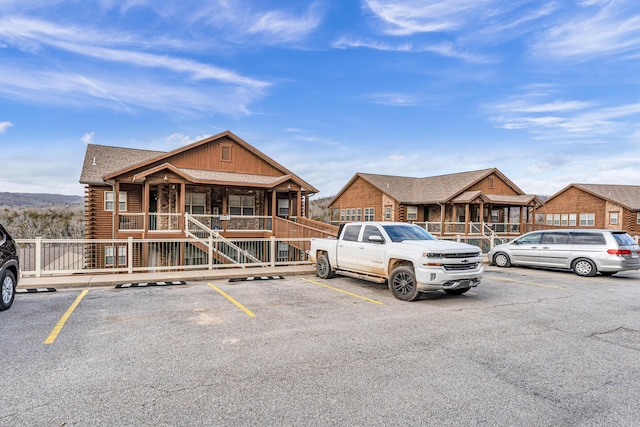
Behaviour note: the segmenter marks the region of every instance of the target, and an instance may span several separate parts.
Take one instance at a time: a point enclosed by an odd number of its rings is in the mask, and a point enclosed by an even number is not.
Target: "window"
[[[568,219],[569,215],[567,214],[561,214],[561,225],[564,226],[568,226]]]
[[[546,225],[553,225],[553,214],[547,214],[546,217]]]
[[[362,226],[360,225],[348,225],[345,229],[343,236],[343,240],[348,241],[357,241],[360,230]]]
[[[227,162],[231,162],[231,145],[221,145],[221,160]]]
[[[569,232],[545,232],[540,243],[545,244],[569,244]]]
[[[346,211],[345,209],[341,209],[340,212],[340,222],[346,222]]]
[[[115,246],[106,246],[104,254],[105,256],[105,266],[115,266]],[[119,266],[123,266],[127,263],[126,259],[126,255],[127,247],[125,246],[118,246],[118,253],[117,262]]]
[[[640,224],[640,212],[638,212],[637,215],[637,224]]]
[[[520,238],[516,240],[519,244],[539,244],[543,233],[542,232],[538,232],[536,233],[532,233],[525,235]]]
[[[595,222],[595,215],[594,213],[590,213],[588,214],[580,214],[580,226],[594,226]]]
[[[206,193],[186,193],[185,198],[185,212],[194,215],[204,215],[206,211]]]
[[[114,191],[104,191],[104,211],[114,211]],[[127,209],[127,192],[123,191],[119,191],[118,204],[119,202],[118,210],[121,212],[125,212]]]
[[[284,216],[289,215],[289,200],[287,199],[278,199],[277,203],[278,205],[278,215],[280,216]]]
[[[229,195],[229,214],[234,215],[253,216],[255,209],[255,196],[237,195]]]
[[[606,244],[605,239],[602,233],[578,232],[573,232],[573,245],[602,245]]]
[[[407,206],[407,220],[411,221],[413,220],[414,221],[418,219],[418,207],[416,206]]]
[[[561,219],[561,215],[559,214],[554,214],[553,217],[553,225],[555,226],[559,226],[560,224]]]
[[[369,238],[372,236],[377,236],[383,239],[384,241],[384,239],[381,233],[376,226],[370,225],[365,226],[365,227],[362,239],[363,242],[369,242]]]
[[[362,219],[362,209],[360,208],[356,208],[358,209],[352,209],[352,217],[357,219],[354,220],[356,221],[361,221]]]
[[[390,206],[386,206],[385,209],[385,220],[390,221],[392,218],[392,207]],[[640,225],[640,212],[638,215],[638,222]]]
[[[612,225],[617,225],[618,223],[618,218],[619,212],[610,212],[609,217],[609,223]]]
[[[375,212],[375,208],[365,208],[364,211],[364,221],[374,221]]]
[[[569,226],[576,226],[577,222],[576,221],[577,216],[574,212],[574,214],[569,214]]]

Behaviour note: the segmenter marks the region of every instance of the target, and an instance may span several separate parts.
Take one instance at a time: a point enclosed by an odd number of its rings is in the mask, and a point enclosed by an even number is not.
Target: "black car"
[[[0,223],[0,311],[10,308],[15,297],[15,293],[19,277],[19,265],[18,246]]]

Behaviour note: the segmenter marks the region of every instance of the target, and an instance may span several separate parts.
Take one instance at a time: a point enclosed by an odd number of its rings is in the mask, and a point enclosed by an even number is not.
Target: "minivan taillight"
[[[607,251],[609,254],[616,255],[631,255],[631,250],[627,249],[610,249]]]

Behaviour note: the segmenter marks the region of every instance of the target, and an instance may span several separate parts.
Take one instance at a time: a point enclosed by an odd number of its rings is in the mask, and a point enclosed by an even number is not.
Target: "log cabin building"
[[[634,236],[640,235],[640,186],[628,185],[588,184],[574,184],[567,186],[548,198],[540,210],[547,228],[589,228],[619,230],[623,230]]]
[[[223,238],[312,237],[335,234],[335,227],[308,220],[309,197],[319,191],[294,173],[229,131],[227,131],[168,152],[106,146],[91,144],[87,146],[80,182],[85,185],[85,239],[182,239],[188,237],[201,239],[202,243],[190,249],[190,256],[202,256],[207,250],[207,238]],[[98,253],[85,256],[93,267],[120,265],[127,262],[126,248],[110,246]],[[143,254],[133,254],[137,259],[135,264],[164,264],[167,257],[186,257],[184,245],[169,245],[172,249]],[[234,261],[221,251],[217,256],[216,262]],[[245,253],[247,259],[259,259],[259,254]],[[227,247],[237,246],[229,241]]]
[[[423,225],[428,231],[437,236],[480,234],[520,234],[534,228],[536,210],[543,204],[537,196],[526,194],[496,168],[421,178],[405,177],[363,173],[358,173],[344,186],[330,203],[332,225],[353,221],[389,221],[412,222]]]

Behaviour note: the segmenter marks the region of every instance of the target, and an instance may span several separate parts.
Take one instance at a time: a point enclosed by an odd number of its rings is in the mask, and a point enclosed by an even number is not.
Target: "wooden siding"
[[[165,163],[169,163],[178,168],[216,171],[267,176],[283,176],[285,172],[279,170],[252,152],[228,137],[224,137],[204,144],[174,155],[130,172],[119,177],[120,181],[125,181],[143,170],[147,170]],[[223,159],[223,147],[229,150],[230,157],[229,161]]]
[[[362,218],[364,221],[364,208],[375,208],[374,217],[374,221],[383,221],[384,212],[383,199],[384,193],[360,177],[358,177],[349,188],[340,195],[340,197],[332,202],[332,208],[337,209],[358,208],[362,208]],[[336,222],[341,218],[331,218]]]
[[[104,193],[107,191],[113,191],[111,186],[87,186],[85,189],[85,238],[92,239],[107,239],[112,238],[112,222],[113,216],[111,211],[104,211]]]
[[[572,186],[563,193],[544,204],[542,208],[537,211],[545,215],[545,224],[547,214],[561,214],[565,213],[569,214],[573,213],[577,214],[577,220],[579,225],[579,213],[591,213],[595,214],[595,223],[593,228],[605,228],[605,223],[606,201],[600,198],[576,188]]]
[[[517,192],[497,175],[494,173],[492,173],[474,185],[470,187],[464,191],[480,191],[485,194],[504,195],[521,195]],[[493,186],[490,184],[493,183]]]

